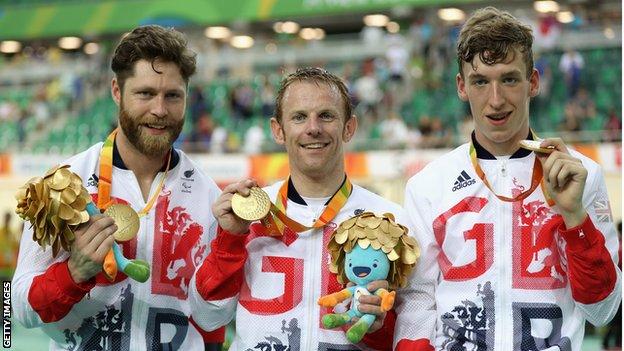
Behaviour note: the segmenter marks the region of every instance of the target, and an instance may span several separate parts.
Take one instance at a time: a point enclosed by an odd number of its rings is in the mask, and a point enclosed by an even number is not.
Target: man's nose
[[[504,93],[503,92],[502,88],[499,83],[494,82],[491,89],[489,103],[494,109],[498,109],[502,108],[505,103]]]
[[[167,113],[167,108],[166,104],[165,97],[161,95],[158,95],[153,99],[152,104],[151,113],[156,116],[160,118],[166,117]]]
[[[310,135],[316,135],[320,134],[321,128],[319,117],[315,114],[312,114],[308,119],[306,132]]]

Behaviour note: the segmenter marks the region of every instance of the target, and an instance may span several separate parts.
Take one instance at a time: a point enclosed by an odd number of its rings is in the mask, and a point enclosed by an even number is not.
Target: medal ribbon
[[[114,141],[117,133],[117,128],[106,138],[100,154],[100,166],[98,188],[98,196],[97,207],[100,209],[105,209],[113,204],[110,197],[112,185],[112,166]],[[172,151],[169,150],[165,172],[156,190],[148,200],[144,208],[138,212],[138,216],[142,217],[149,213],[162,189],[168,173],[170,164]]]
[[[352,191],[352,184],[346,176],[345,180],[338,191],[332,197],[323,212],[312,226],[305,226],[290,218],[286,215],[286,211],[288,198],[288,189],[289,179],[286,179],[278,192],[276,204],[271,204],[270,214],[262,220],[263,225],[268,229],[271,235],[283,235],[286,226],[298,233],[306,231],[315,228],[321,228],[331,221],[345,204]]]
[[[522,200],[529,196],[537,187],[539,183],[548,203],[551,207],[555,204],[549,196],[545,185],[542,164],[535,155],[531,184],[530,188],[513,197],[508,197],[496,194],[492,188],[484,172],[480,166],[476,154],[476,150],[472,142],[470,145],[470,157],[474,170],[489,190],[499,199],[506,202],[513,202]]]

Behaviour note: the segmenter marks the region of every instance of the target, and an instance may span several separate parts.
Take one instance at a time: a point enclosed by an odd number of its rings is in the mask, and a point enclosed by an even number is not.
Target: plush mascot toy
[[[32,178],[17,191],[16,196],[18,204],[15,212],[22,218],[30,222],[33,228],[33,238],[44,250],[48,244],[52,249],[52,256],[56,257],[61,248],[69,252],[75,238],[74,231],[80,224],[87,222],[92,215],[101,214],[93,203],[87,191],[82,185],[82,179],[76,174],[70,171],[68,165],[52,167],[43,177]],[[139,259],[130,260],[124,257],[118,244],[115,242],[104,263],[104,272],[115,272],[112,276],[107,275],[108,280],[113,281],[118,269],[131,278],[140,282],[146,282],[150,275],[150,268],[148,263]],[[124,241],[132,239],[138,229],[139,221],[135,211],[124,205],[108,212],[117,212],[117,217],[112,213],[107,213],[113,218],[120,229],[114,234],[117,241]]]
[[[416,240],[407,235],[408,229],[401,225],[396,223],[392,214],[385,214],[379,217],[369,212],[365,212],[341,223],[331,236],[328,247],[331,256],[330,271],[337,274],[337,280],[342,284],[349,282],[355,284],[335,293],[321,297],[318,302],[323,307],[333,307],[345,300],[351,298],[350,308],[346,313],[328,314],[323,316],[322,323],[325,328],[335,328],[350,322],[353,317],[359,317],[358,321],[346,331],[347,340],[353,343],[358,343],[369,329],[375,319],[375,315],[362,313],[358,310],[359,296],[371,294],[366,287],[368,283],[377,280],[388,280],[390,288],[403,287],[420,254],[419,248]],[[385,289],[379,289],[373,293],[382,298],[381,308],[384,312],[389,310],[393,307],[395,296],[395,291],[390,292]]]

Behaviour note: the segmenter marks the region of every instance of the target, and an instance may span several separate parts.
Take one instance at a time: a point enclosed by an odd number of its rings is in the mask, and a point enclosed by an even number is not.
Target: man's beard
[[[119,116],[119,120],[121,128],[129,141],[138,151],[147,156],[153,157],[162,156],[167,153],[179,135],[183,127],[184,120],[173,122],[165,121],[160,119],[148,120],[140,120],[140,117],[130,115],[124,107],[122,102],[120,107]],[[144,130],[140,125],[146,125],[151,124],[165,126],[165,133],[161,135],[151,135]]]

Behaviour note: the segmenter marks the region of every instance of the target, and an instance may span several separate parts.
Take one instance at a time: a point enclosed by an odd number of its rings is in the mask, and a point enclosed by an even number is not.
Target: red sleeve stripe
[[[76,284],[72,279],[68,268],[67,261],[52,264],[43,274],[34,278],[28,294],[28,300],[31,306],[45,323],[55,322],[67,315],[73,306],[81,300],[95,285],[95,278],[80,284]]]
[[[221,300],[232,297],[239,293],[241,288],[244,277],[244,267],[247,257],[247,252],[245,248],[245,243],[246,235],[239,235],[231,234],[219,228],[217,236],[211,244],[211,252],[196,273],[196,287],[203,299],[212,301]]]
[[[610,254],[605,245],[605,240],[603,235],[594,225],[588,215],[584,222],[578,226],[567,230],[563,224],[558,228],[560,233],[566,241],[566,253],[568,264],[568,273],[572,294],[575,301],[585,304],[593,304],[601,301],[611,294],[615,286],[617,278],[615,267]]]

